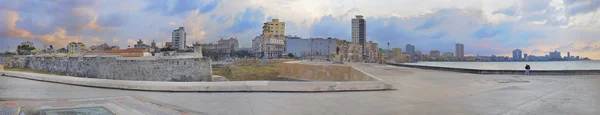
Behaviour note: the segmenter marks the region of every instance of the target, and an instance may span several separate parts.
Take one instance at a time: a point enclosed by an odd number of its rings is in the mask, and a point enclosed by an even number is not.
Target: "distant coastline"
[[[425,61],[409,62],[410,63],[427,62],[559,62],[563,61],[567,62],[576,61],[600,61],[600,60],[593,60],[590,59],[586,60],[547,60],[531,61],[462,61],[458,60],[444,61],[437,60]]]

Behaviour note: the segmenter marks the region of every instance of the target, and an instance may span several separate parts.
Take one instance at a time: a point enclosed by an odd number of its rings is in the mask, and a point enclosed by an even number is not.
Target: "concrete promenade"
[[[524,115],[529,114],[552,115],[595,115],[600,114],[600,76],[590,75],[562,76],[549,76],[497,75],[485,75],[417,69],[378,64],[359,64],[349,63],[349,64],[382,80],[393,85],[398,90],[378,91],[349,92],[297,93],[266,92],[156,92],[95,88],[36,81],[11,77],[0,76],[0,100],[29,99],[67,99],[128,96],[143,97],[198,112],[214,115],[304,115],[308,114],[315,115],[466,115]]]
[[[84,78],[65,76],[42,74],[23,72],[0,70],[0,74],[5,76],[35,80],[66,84],[84,86],[104,88],[121,89],[131,90],[154,91],[181,92],[312,92],[335,91],[356,91],[379,90],[388,90],[392,89],[392,86],[381,81],[363,81],[341,82],[304,82],[282,81],[241,81],[219,82],[175,82],[153,81],[138,81],[116,80],[102,79]]]

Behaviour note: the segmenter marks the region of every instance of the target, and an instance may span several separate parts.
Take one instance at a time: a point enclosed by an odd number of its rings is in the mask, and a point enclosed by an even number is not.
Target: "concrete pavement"
[[[382,91],[349,92],[305,93],[242,92],[224,93],[172,92],[157,92],[133,91],[84,87],[43,82],[0,76],[0,98],[7,100],[20,99],[64,99],[121,96],[138,96],[174,105],[183,108],[207,114],[230,115],[274,115],[281,114],[302,115],[306,114],[321,115],[363,115],[367,114],[388,115],[406,114],[411,115],[466,114],[507,115],[530,114],[557,115],[571,114],[575,115],[596,115],[600,113],[600,76],[533,76],[511,75],[483,75],[426,70],[390,66],[378,64],[366,64],[348,63],[348,65],[358,68],[393,85],[398,90]]]
[[[0,70],[0,74],[4,76],[51,82],[74,85],[94,87],[120,89],[150,91],[188,92],[318,92],[341,91],[359,91],[382,90],[389,90],[393,88],[391,85],[381,81],[353,81],[335,82],[313,81],[308,82],[286,81],[241,81],[219,82],[177,82],[155,81],[136,81],[122,80],[100,79],[86,78],[66,76],[43,74],[25,72],[11,71],[6,71]]]

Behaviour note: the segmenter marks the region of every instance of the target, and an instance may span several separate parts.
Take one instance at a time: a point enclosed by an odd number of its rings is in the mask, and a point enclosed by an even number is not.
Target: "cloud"
[[[40,35],[34,35],[27,31],[22,29],[16,28],[16,22],[20,20],[19,14],[14,11],[6,10],[2,12],[2,15],[5,19],[3,23],[7,26],[4,29],[0,30],[0,35],[15,38],[23,38],[33,40],[31,39],[36,39],[41,41],[46,44],[58,46],[66,46],[69,42],[74,41],[80,41],[80,37],[78,36],[71,36],[67,35],[67,31],[63,28],[57,28],[55,32],[50,34]]]
[[[545,10],[549,7],[550,7],[550,2],[553,0],[522,0],[521,9],[522,10],[526,12],[537,12]]]
[[[133,45],[137,44],[137,41],[132,39],[127,39],[127,45],[131,47],[133,47]]]
[[[164,14],[165,15],[173,16],[174,15],[184,14],[190,11],[194,11],[197,10],[202,14],[207,13],[212,11],[216,8],[219,3],[219,0],[208,1],[186,0],[176,0],[171,6],[169,1],[165,0],[149,0],[147,6],[143,9],[144,11],[153,12],[159,12]]]
[[[503,14],[509,16],[515,16],[517,12],[518,8],[517,6],[514,6],[510,7],[502,9],[497,10],[491,13],[494,14]]]
[[[127,17],[123,14],[115,13],[113,13],[102,17],[98,23],[99,24],[103,26],[110,27],[119,27],[125,25],[127,22]]]
[[[446,32],[439,32],[434,34],[429,38],[435,39],[439,39],[443,37],[448,33]]]
[[[442,19],[429,18],[425,23],[421,25],[414,29],[417,30],[428,29],[438,25],[440,23],[442,23],[440,22],[444,20]]]
[[[244,33],[252,29],[260,29],[262,26],[265,20],[265,16],[264,12],[260,9],[246,8],[244,12],[236,14],[236,15],[233,21],[233,24],[228,28],[225,30],[234,33]]]
[[[507,30],[511,29],[510,25],[506,24],[502,24],[494,26],[495,25],[489,24],[487,24],[485,25],[473,33],[472,36],[476,38],[488,38],[495,37],[500,34],[506,32],[507,32]]]
[[[222,24],[226,23],[230,18],[230,16],[218,16],[215,14],[211,14],[210,17],[210,19],[214,20],[219,23]]]
[[[115,43],[119,43],[120,41],[120,39],[116,38],[112,38],[112,42]]]
[[[96,43],[97,44],[105,42],[105,40],[101,39],[98,37],[92,37],[89,39],[92,43]]]
[[[341,19],[336,18],[332,15],[328,15],[322,17],[314,22],[311,26],[310,33],[311,37],[323,37],[321,38],[332,37],[346,39],[351,39],[350,36],[351,35],[350,22],[346,21],[342,21]]]
[[[596,12],[599,8],[600,10],[600,1],[596,0],[565,0],[565,4],[568,6],[567,12],[568,10],[567,14],[571,16],[573,15],[589,13],[590,12]]]

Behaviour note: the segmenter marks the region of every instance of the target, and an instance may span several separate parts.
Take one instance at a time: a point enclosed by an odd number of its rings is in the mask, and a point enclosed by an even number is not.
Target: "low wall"
[[[461,68],[439,67],[435,66],[413,65],[404,64],[392,63],[386,63],[389,65],[414,68],[425,69],[437,70],[444,71],[459,72],[463,73],[484,74],[502,74],[519,75],[523,75],[525,72],[525,70],[491,70],[471,69]],[[530,70],[530,75],[600,75],[600,70]]]
[[[354,68],[350,66],[336,65],[315,65],[311,64],[293,63],[286,63],[281,63],[281,77],[285,77],[294,79],[312,81],[377,81],[377,79]]]
[[[177,81],[181,82],[200,81],[212,81],[212,68],[210,63],[210,59],[202,58],[182,58],[166,57],[162,58],[152,57],[129,58],[113,57],[52,57],[30,56],[17,56],[15,57],[4,57],[3,59],[5,68],[23,68],[37,70],[54,73],[61,73],[72,76],[77,76],[91,78],[122,80],[151,81]]]

